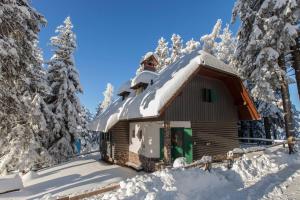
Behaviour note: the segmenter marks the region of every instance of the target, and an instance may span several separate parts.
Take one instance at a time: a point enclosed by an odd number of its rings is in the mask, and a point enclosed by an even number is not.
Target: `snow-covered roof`
[[[136,76],[131,82],[131,87],[133,87],[141,83],[145,83],[148,84],[152,81],[153,81],[159,76],[158,73],[157,73],[150,71],[145,70],[138,74]]]
[[[158,74],[156,79],[153,84],[148,86],[145,91],[138,95],[131,93],[124,101],[120,98],[113,102],[110,107],[95,119],[89,126],[90,130],[106,132],[115,125],[118,121],[123,120],[158,117],[161,110],[175,94],[180,88],[199,67],[204,66],[210,67],[221,71],[236,75],[230,66],[223,63],[213,56],[203,51],[195,51],[190,54],[186,55],[174,63],[165,68]]]
[[[146,60],[152,56],[154,56],[157,61],[159,61],[159,59],[157,55],[156,54],[156,53],[151,52],[147,52],[142,58],[140,62],[142,63],[142,62]]]
[[[125,92],[130,92],[128,93],[132,92],[131,85],[131,80],[129,80],[127,81],[121,85],[122,86],[118,89],[117,94],[121,94]]]

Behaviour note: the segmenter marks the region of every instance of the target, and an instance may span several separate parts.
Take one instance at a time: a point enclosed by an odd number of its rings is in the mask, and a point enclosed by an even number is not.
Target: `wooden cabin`
[[[140,74],[145,73],[147,78],[137,76],[126,86],[121,87],[120,96],[122,91],[130,92],[126,98],[122,97],[116,101],[89,126],[93,131],[102,131],[101,147],[102,159],[122,165],[134,166],[138,168],[142,168],[146,171],[155,171],[161,165],[170,165],[177,157],[185,157],[188,162],[201,159],[205,155],[215,156],[224,155],[229,151],[239,146],[238,135],[238,121],[243,120],[258,120],[260,117],[250,97],[241,80],[230,67],[204,51],[200,51],[185,56],[175,64],[168,66],[157,74],[152,71],[147,73],[147,68]],[[135,93],[136,87],[131,87],[147,81],[142,92]]]

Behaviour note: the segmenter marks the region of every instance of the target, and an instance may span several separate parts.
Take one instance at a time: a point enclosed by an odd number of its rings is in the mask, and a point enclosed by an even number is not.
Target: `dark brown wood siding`
[[[191,126],[193,134],[193,160],[201,159],[202,155],[216,155],[223,154],[239,146],[237,138],[238,134],[237,121],[238,123],[238,108],[235,106],[233,98],[230,92],[224,83],[216,79],[205,77],[197,74],[186,86],[182,92],[166,110],[165,113],[165,121],[191,121]],[[202,89],[204,88],[214,90],[217,96],[216,102],[204,102],[202,96]]]
[[[222,81],[215,79],[208,78],[203,76],[198,75],[190,81],[179,96],[177,96],[170,106],[166,109],[165,114],[165,119],[171,121],[178,121],[182,120],[187,121],[238,121],[238,116],[237,107],[234,105],[234,101],[229,91]],[[202,89],[204,88],[211,89],[215,91],[217,97],[216,101],[211,103],[207,102],[203,102],[202,97]]]
[[[237,138],[238,137],[237,133],[238,131],[236,122],[214,121],[216,122],[198,122],[192,121],[191,124],[193,135],[193,159],[196,160],[201,159],[203,155],[208,155],[212,156],[215,155],[224,154],[229,151],[239,146]]]
[[[119,121],[110,131],[111,135],[112,153],[112,160],[117,163],[123,165],[127,162],[128,162],[129,152],[129,122],[127,121]]]

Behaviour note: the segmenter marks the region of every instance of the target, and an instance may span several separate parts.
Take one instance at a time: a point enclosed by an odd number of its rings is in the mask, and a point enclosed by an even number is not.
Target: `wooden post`
[[[164,124],[164,162],[166,165],[170,165],[171,163],[171,130],[170,123],[169,121],[165,121]]]

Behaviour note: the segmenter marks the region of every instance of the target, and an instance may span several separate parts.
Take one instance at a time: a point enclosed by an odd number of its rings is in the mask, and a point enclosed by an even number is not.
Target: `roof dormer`
[[[132,91],[131,86],[131,80],[128,81],[123,84],[122,85],[119,89],[117,94],[122,97],[122,100],[124,100],[129,96]]]
[[[131,87],[130,88],[136,91],[136,94],[139,94],[145,90],[150,83],[151,86],[156,78],[157,78],[158,74],[154,72],[146,70],[147,71],[143,71],[134,78],[131,83]]]
[[[152,52],[148,52],[142,59],[140,65],[141,63],[142,71],[150,71],[154,72],[156,71],[156,67],[159,63],[159,59],[157,55],[156,54]]]

